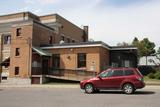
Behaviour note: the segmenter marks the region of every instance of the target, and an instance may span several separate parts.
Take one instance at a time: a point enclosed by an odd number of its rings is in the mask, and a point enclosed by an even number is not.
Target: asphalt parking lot
[[[160,86],[156,87],[147,87],[143,89],[139,90],[134,94],[130,95],[126,95],[124,94],[120,91],[103,91],[99,93],[91,94],[85,94],[83,91],[76,87],[74,88],[47,88],[39,88],[33,87],[35,88],[29,87],[30,88],[25,87],[17,88],[0,88],[0,107],[136,107],[159,107],[160,105]]]

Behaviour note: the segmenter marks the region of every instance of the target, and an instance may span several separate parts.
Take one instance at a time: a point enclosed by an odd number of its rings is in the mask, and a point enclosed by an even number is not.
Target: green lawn
[[[147,85],[160,85],[160,80],[154,79],[150,79],[150,78],[146,76],[145,75],[144,80]]]

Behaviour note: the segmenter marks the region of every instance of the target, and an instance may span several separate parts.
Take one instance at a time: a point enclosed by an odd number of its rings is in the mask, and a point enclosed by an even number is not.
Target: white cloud
[[[55,12],[58,13],[70,21],[74,23],[79,26],[84,25],[89,25],[89,30],[90,38],[92,38],[95,40],[100,40],[105,42],[110,45],[115,45],[119,42],[131,42],[132,40],[135,36],[141,39],[145,37],[147,37],[151,40],[156,43],[156,45],[160,46],[160,41],[158,37],[159,37],[160,33],[160,20],[159,22],[160,16],[160,1],[158,0],[145,0],[148,2],[138,2],[128,5],[119,6],[115,6],[108,4],[107,3],[108,0],[106,0],[104,5],[102,4],[105,0],[32,0],[28,0],[28,4],[29,3],[33,4],[34,1],[36,8],[33,7],[29,5],[28,6],[32,7],[32,10],[36,10],[37,11],[32,11],[40,14],[44,13],[43,14]],[[43,10],[41,9],[44,5],[45,7]],[[54,4],[54,6],[50,7],[52,6],[49,4]],[[48,6],[48,11],[47,9]]]
[[[149,2],[137,4],[138,3],[128,6],[121,7],[103,6],[99,5],[99,2],[95,2],[91,4],[87,4],[79,6],[79,8],[76,8],[68,10],[67,9],[60,12],[63,15],[69,20],[76,23],[77,25],[81,26],[81,24],[88,24],[90,28],[90,38],[92,38],[96,40],[101,40],[109,44],[110,45],[115,45],[119,42],[123,42],[123,41],[127,42],[131,42],[135,36],[136,36],[141,39],[145,37],[147,37],[158,45],[160,46],[160,41],[159,37],[160,33],[160,20],[159,22],[160,16],[160,2],[156,0],[154,0]]]
[[[57,3],[61,0],[25,0],[24,2],[27,4],[38,4],[45,5]]]

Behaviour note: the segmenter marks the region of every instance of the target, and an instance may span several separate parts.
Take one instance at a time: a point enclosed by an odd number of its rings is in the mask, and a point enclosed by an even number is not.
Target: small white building
[[[160,66],[160,54],[154,54],[156,55],[148,56],[147,57],[145,56],[140,58],[139,60],[139,64],[137,65],[142,66]]]

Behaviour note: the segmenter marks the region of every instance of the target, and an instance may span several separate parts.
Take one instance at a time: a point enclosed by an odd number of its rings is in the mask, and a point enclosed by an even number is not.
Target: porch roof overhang
[[[1,66],[9,66],[10,62],[10,58],[11,57],[7,58],[3,61],[0,63]]]
[[[32,46],[32,49],[37,53],[42,56],[52,56],[52,54],[43,50],[42,49],[38,47]]]

